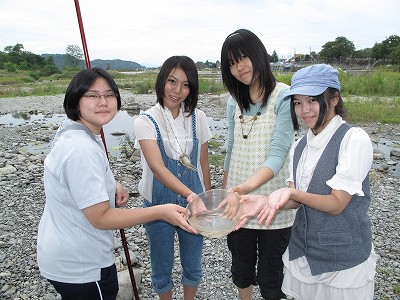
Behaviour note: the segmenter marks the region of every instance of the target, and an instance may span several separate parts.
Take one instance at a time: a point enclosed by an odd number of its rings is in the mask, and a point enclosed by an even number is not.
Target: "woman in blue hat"
[[[274,215],[281,209],[298,209],[293,227],[289,245],[283,256],[285,268],[282,288],[283,292],[298,299],[373,299],[374,291],[374,278],[377,258],[374,252],[372,241],[371,223],[368,212],[370,197],[369,173],[373,159],[373,148],[369,137],[363,129],[349,125],[343,119],[345,111],[341,96],[337,70],[328,65],[320,64],[303,68],[294,74],[290,91],[292,120],[295,130],[299,128],[298,118],[308,127],[308,132],[304,137],[295,142],[290,153],[290,175],[288,179],[289,186],[275,191],[268,195],[243,195],[242,200],[246,214],[242,216],[242,224],[250,216],[258,215],[259,224],[265,223],[267,227]]]

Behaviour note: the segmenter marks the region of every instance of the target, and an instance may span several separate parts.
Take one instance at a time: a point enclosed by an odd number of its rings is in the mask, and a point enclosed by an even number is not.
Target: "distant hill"
[[[131,61],[126,61],[118,59],[110,60],[105,60],[98,59],[91,61],[91,66],[94,67],[99,67],[104,69],[121,70],[141,70],[146,68],[135,62]]]
[[[108,70],[142,70],[146,68],[135,62],[131,61],[126,61],[118,59],[110,60],[94,59],[96,60],[91,60],[91,66],[93,67],[97,67],[102,68]],[[48,56],[53,56],[54,58],[55,65],[60,68],[64,67],[65,56],[67,56],[64,54],[42,54],[41,56],[45,58],[50,57]],[[85,61],[82,60],[82,67],[85,67]]]

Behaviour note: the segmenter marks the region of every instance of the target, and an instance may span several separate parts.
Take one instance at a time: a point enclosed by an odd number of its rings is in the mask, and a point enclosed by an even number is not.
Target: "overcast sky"
[[[171,55],[188,55],[195,61],[213,61],[220,60],[220,50],[223,42],[228,34],[239,28],[245,28],[254,32],[264,43],[270,55],[275,50],[280,58],[289,58],[294,52],[306,54],[312,51],[319,52],[325,43],[342,36],[353,42],[357,50],[371,47],[377,42],[381,42],[391,35],[400,35],[400,0],[394,0],[242,0],[81,0],[79,1],[90,59],[118,59],[134,61],[146,67],[160,66]],[[0,50],[4,51],[4,47],[21,43],[25,50],[36,54],[51,53],[65,54],[66,47],[72,44],[82,46],[74,0],[0,0]]]

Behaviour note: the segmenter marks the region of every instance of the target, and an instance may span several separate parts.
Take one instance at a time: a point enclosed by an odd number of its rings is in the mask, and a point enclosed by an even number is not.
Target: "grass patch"
[[[339,74],[339,78],[341,85],[341,94],[345,96],[348,95],[373,96],[400,96],[400,72],[378,68],[371,71],[352,72],[340,71]],[[273,73],[278,81],[283,82],[290,85],[293,73]]]
[[[157,74],[156,72],[149,72],[129,74],[130,73],[122,73],[113,71],[109,73],[112,75],[120,89],[126,89],[131,91],[136,94],[146,94],[153,90],[154,91]]]
[[[210,149],[217,149],[225,144],[223,143],[218,141],[213,137],[212,136],[211,140],[208,141],[208,145]]]
[[[202,94],[209,94],[207,93],[218,94],[225,93],[226,91],[222,83],[222,81],[216,78],[203,78],[200,74],[199,81],[199,93]]]
[[[345,72],[339,72],[339,79],[341,83],[341,93],[344,95],[351,95],[374,96],[400,96],[400,72],[389,71],[378,69],[379,70],[359,73],[357,74],[353,74]]]
[[[293,74],[291,73],[274,73],[274,75],[277,81],[285,83],[288,85],[292,84],[291,83],[291,79]]]
[[[216,166],[223,167],[225,158],[225,155],[223,154],[210,154],[209,156],[209,160],[210,164]]]
[[[225,158],[225,154],[224,153],[220,153],[219,148],[224,145],[224,143],[219,141],[217,141],[215,137],[212,137],[211,140],[208,141],[209,151],[216,154],[213,154],[209,153],[209,163],[215,166],[223,167]]]
[[[345,104],[348,111],[349,122],[361,123],[374,122],[400,124],[400,72],[392,71],[385,69],[375,69],[371,71],[355,73],[340,71],[339,75],[341,83],[341,93],[345,100]],[[11,73],[0,69],[0,97],[36,96],[53,95],[63,94],[72,78],[79,70],[66,70],[61,73],[56,74],[36,80],[29,71],[20,71]],[[120,89],[130,90],[135,94],[146,94],[154,91],[156,79],[158,72],[152,71],[137,73],[123,73],[115,71],[109,71],[115,80]],[[211,93],[218,95],[226,92],[221,80],[221,76],[218,72],[212,73],[199,74],[199,91],[202,95]],[[274,73],[278,81],[290,84],[293,73],[279,73]]]
[[[400,124],[400,98],[394,98],[387,99],[379,97],[370,97],[366,98],[354,97],[349,97],[344,99],[347,112],[347,119],[352,123],[359,123],[376,122],[392,124]]]
[[[395,285],[394,287],[394,291],[396,294],[400,294],[400,285]]]

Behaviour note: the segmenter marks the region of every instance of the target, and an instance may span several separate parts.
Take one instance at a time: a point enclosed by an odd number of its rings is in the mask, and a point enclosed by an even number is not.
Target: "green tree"
[[[17,44],[13,46],[6,46],[4,49],[5,52],[0,52],[0,68],[3,69],[3,68],[9,72],[16,72],[20,70],[34,71],[30,73],[35,75],[35,79],[38,79],[38,76],[49,75],[59,72],[54,62],[54,59],[47,60],[43,57],[39,55],[32,53],[28,51],[23,51],[24,48],[22,44]]]
[[[17,72],[18,69],[16,64],[10,62],[6,62],[4,65],[4,69],[8,72]]]
[[[394,35],[392,35],[380,43],[375,43],[372,49],[372,57],[376,59],[391,59],[391,54],[399,45],[400,47],[400,36]]]
[[[372,48],[364,48],[366,49],[356,50],[354,53],[354,58],[372,58]]]
[[[311,51],[310,54],[310,59],[311,61],[316,60],[320,59],[319,58],[319,56],[315,51]]]
[[[83,52],[79,46],[75,45],[68,45],[66,49],[66,56],[64,64],[66,68],[76,68],[80,66],[83,59]]]
[[[279,60],[279,58],[275,50],[274,50],[271,57],[271,62],[278,62]]]
[[[392,50],[390,57],[391,63],[395,65],[400,65],[400,45],[397,46],[393,48],[392,49]]]
[[[53,74],[58,73],[60,72],[56,65],[55,66],[54,57],[52,56],[48,56],[45,62],[45,66],[42,71],[43,75],[46,76]]]
[[[8,53],[12,53],[12,52],[16,53],[20,53],[24,47],[23,45],[18,43],[19,44],[17,44],[13,46],[7,46],[4,48],[4,52]]]
[[[4,52],[0,51],[0,69],[4,69],[4,65],[7,61],[7,54]]]
[[[33,53],[25,51],[21,53],[22,63],[20,64],[20,68],[24,70],[30,70],[34,69],[34,70],[43,68],[46,64],[46,60],[42,57]]]
[[[200,61],[199,61],[195,63],[198,70],[202,70],[206,68],[207,67],[205,63]]]
[[[354,43],[348,40],[347,38],[343,37],[338,37],[333,41],[328,42],[322,46],[322,49],[319,54],[320,57],[326,59],[331,62],[349,58],[353,58],[352,57],[354,53],[355,49]]]
[[[4,47],[4,50],[7,54],[8,52],[8,57],[7,61],[17,66],[21,64],[23,60],[21,53],[23,52],[24,46],[21,44],[17,44],[13,46],[8,46]]]
[[[384,57],[384,53],[383,48],[381,44],[382,43],[375,43],[372,49],[372,57],[375,59],[383,59]]]

